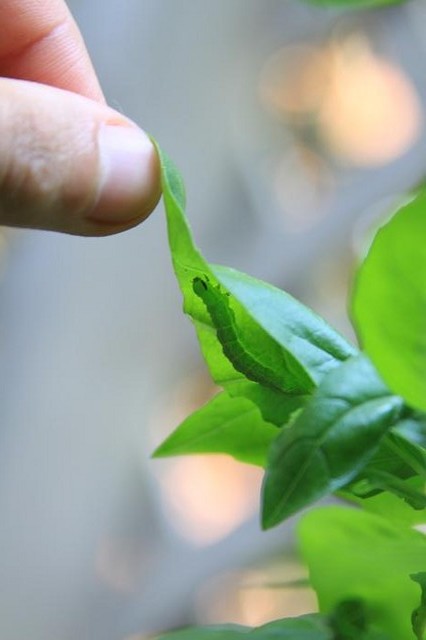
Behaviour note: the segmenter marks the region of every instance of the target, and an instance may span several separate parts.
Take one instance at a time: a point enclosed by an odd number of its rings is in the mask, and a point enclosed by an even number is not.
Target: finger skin
[[[61,0],[0,0],[0,224],[52,230],[81,235],[110,235],[137,225],[154,209],[160,194],[158,161],[152,144],[137,126],[107,106],[80,33],[65,3]]]
[[[152,144],[137,126],[107,106],[80,33],[64,1],[60,0],[0,0],[0,224],[52,230],[81,235],[107,235],[128,229],[140,223],[154,209],[160,194],[158,161]]]
[[[28,80],[54,86],[78,93],[95,100],[104,101],[102,92],[81,35],[65,3],[61,0],[0,0],[0,76]]]
[[[53,230],[82,235],[106,235],[130,228],[144,220],[154,208],[160,196],[158,161],[152,144],[138,127],[118,113],[104,105],[74,93],[30,82],[2,78],[0,85],[0,224]],[[130,153],[128,160],[119,146],[119,166],[115,166],[116,172],[108,173],[101,142],[105,137],[100,135],[106,128],[113,128],[113,134],[123,132],[127,138],[122,147]],[[131,177],[131,184],[126,189],[126,183]],[[107,192],[107,199],[101,196]]]

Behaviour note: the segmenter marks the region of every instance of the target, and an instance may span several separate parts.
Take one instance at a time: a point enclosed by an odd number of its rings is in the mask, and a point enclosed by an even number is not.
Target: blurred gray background
[[[0,637],[4,640],[129,640],[182,624],[232,621],[251,625],[316,607],[311,594],[266,588],[268,583],[301,577],[303,570],[295,561],[292,523],[261,535],[257,519],[260,473],[221,457],[150,461],[150,452],[186,414],[206,400],[211,390],[190,323],[181,313],[181,300],[170,264],[162,205],[143,226],[113,238],[85,239],[40,232],[3,232],[0,239],[2,278],[0,290],[0,439]],[[226,264],[281,285],[311,305],[351,337],[345,309],[353,264],[365,246],[368,231],[425,173],[424,107],[426,95],[426,9],[423,0],[368,13],[324,10],[292,0],[71,0],[69,4],[83,32],[109,102],[153,134],[178,164],[187,184],[189,216],[199,245],[212,261]]]

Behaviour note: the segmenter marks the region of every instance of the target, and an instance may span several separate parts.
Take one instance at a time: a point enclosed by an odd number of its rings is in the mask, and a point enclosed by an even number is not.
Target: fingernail
[[[87,217],[93,221],[118,224],[145,217],[151,208],[154,193],[156,189],[156,160],[154,148],[147,135],[137,128],[120,126],[104,125],[99,128],[98,138],[100,165],[100,183],[99,194],[95,207]]]

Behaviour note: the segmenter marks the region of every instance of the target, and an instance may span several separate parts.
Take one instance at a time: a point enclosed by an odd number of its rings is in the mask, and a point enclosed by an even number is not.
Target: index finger
[[[81,35],[76,24],[63,0],[0,0],[0,76],[34,81],[79,93],[93,99],[104,101],[102,92]]]

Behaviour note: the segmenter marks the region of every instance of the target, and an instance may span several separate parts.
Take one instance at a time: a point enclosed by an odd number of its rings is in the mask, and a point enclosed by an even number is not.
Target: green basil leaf
[[[404,419],[393,428],[387,439],[387,444],[400,458],[406,466],[411,468],[415,473],[424,479],[426,479],[426,450],[421,446],[415,442],[409,440],[404,434],[407,433],[406,428],[406,422]],[[399,477],[411,477],[412,474],[402,475]]]
[[[195,246],[183,208],[185,201],[181,178],[171,161],[157,146],[161,168],[163,193],[167,219],[169,241],[175,273],[184,297],[184,310],[193,319],[206,361],[215,380],[222,378],[221,384],[228,390],[227,382],[239,381],[243,378],[267,387],[277,388],[276,377],[283,382],[281,391],[295,395],[305,395],[312,392],[319,379],[340,362],[357,352],[318,317],[289,296],[266,284],[234,271],[209,265]],[[193,289],[201,282],[208,288],[207,298]],[[224,363],[222,355],[230,362],[224,375]],[[226,347],[224,352],[224,323],[226,326]],[[252,302],[256,296],[260,299],[257,305]],[[285,328],[285,318],[288,318],[289,328]],[[269,371],[272,379],[263,375]],[[222,370],[219,377],[218,369]]]
[[[421,589],[421,596],[420,605],[412,612],[412,628],[417,640],[425,640],[426,634],[426,571],[410,575],[412,580],[420,585]]]
[[[185,203],[184,187],[178,171],[170,160],[157,145],[161,165],[162,175],[163,194],[166,210],[169,241],[175,273],[184,297],[184,310],[193,320],[204,358],[208,366],[214,381],[228,391],[231,396],[246,396],[256,403],[266,420],[280,426],[287,422],[291,414],[305,402],[305,394],[301,393],[299,398],[292,392],[291,397],[248,380],[245,375],[237,370],[224,354],[209,312],[204,302],[192,289],[195,278],[208,278],[212,285],[219,285],[210,267],[193,243],[191,232],[183,210]],[[256,345],[261,347],[265,353],[276,352],[277,346],[260,328],[258,331],[252,320],[244,310],[234,303],[234,311],[240,320],[239,324],[252,330],[251,339]],[[310,386],[308,381],[305,386]]]
[[[353,315],[361,343],[385,381],[395,393],[403,396],[409,405],[426,411],[426,333],[424,323],[426,312],[426,205],[426,190],[424,186],[409,203],[400,209],[392,219],[379,230],[364,262],[358,272],[353,299]]]
[[[185,202],[184,191],[179,173],[169,158],[157,145],[161,169],[163,195],[166,212],[169,242],[174,270],[184,298],[184,310],[193,320],[196,327],[204,325],[217,331],[211,312],[203,300],[194,290],[194,282],[209,282],[211,287],[220,287],[220,284],[209,265],[196,247],[183,208]],[[228,303],[231,307],[235,320],[233,328],[241,349],[246,343],[263,355],[263,365],[273,370],[291,363],[287,378],[289,387],[293,393],[297,391],[304,393],[312,390],[313,384],[309,375],[293,356],[285,351],[250,315],[234,297],[230,296]],[[215,352],[223,350],[216,334],[215,339]],[[234,373],[239,373],[233,365]],[[209,358],[206,365],[211,366]],[[239,334],[244,334],[244,341]],[[211,356],[211,349],[207,354]]]
[[[283,427],[288,425],[307,403],[309,396],[298,396],[286,395],[250,382],[244,380],[240,382],[235,382],[227,387],[227,391],[231,397],[242,397],[246,398],[255,404],[259,410],[264,420],[278,427]]]
[[[416,444],[411,442],[401,435],[398,430],[400,422],[382,439],[378,450],[371,459],[362,472],[347,489],[351,491],[357,496],[367,498],[375,495],[381,491],[388,491],[405,500],[415,509],[422,509],[426,507],[426,495],[424,489],[426,477],[426,453],[424,449]],[[406,481],[411,478],[411,482]]]
[[[154,453],[154,457],[161,457],[177,455],[204,453],[223,453],[228,454],[240,461],[264,467],[270,443],[278,434],[277,428],[263,420],[257,407],[251,402],[243,398],[232,398],[223,392],[216,396],[205,405],[182,422]]]
[[[396,424],[392,429],[382,440],[379,448],[363,471],[363,476],[376,471],[383,472],[404,480],[417,475],[426,480],[426,452],[422,447],[406,438],[399,430],[401,424],[405,424],[405,420]]]
[[[225,355],[217,338],[215,329],[204,324],[195,322],[197,335],[204,358],[209,367],[210,372],[215,383],[226,390],[231,397],[246,397],[256,404],[265,420],[280,427],[286,424],[294,412],[304,406],[310,396],[303,394],[287,394],[248,380],[242,373],[237,371]]]
[[[425,510],[414,510],[408,502],[394,492],[373,490],[372,486],[366,478],[362,482],[364,486],[360,483],[355,483],[346,487],[337,493],[338,496],[345,500],[358,505],[364,510],[377,515],[400,527],[411,527],[425,524]],[[414,477],[403,481],[407,488],[419,491],[422,489],[418,477]]]
[[[270,528],[309,504],[349,483],[364,467],[377,450],[381,439],[398,419],[403,406],[402,398],[390,395],[371,364],[364,356],[358,356],[349,360],[327,375],[310,401],[289,429],[284,429],[272,444],[263,490],[263,504],[262,523],[264,528]]]
[[[422,449],[403,438],[395,431],[396,427],[393,427],[391,431],[382,439],[379,449],[365,468],[363,474],[373,471],[382,471],[393,475],[398,478],[405,479],[410,478],[418,472],[423,476],[426,471],[424,455]]]
[[[368,611],[365,603],[360,598],[349,598],[338,603],[335,609],[330,616],[330,624],[333,630],[335,640],[389,640],[388,636],[377,630],[373,630],[369,628]]]
[[[424,481],[418,481],[414,484],[418,486],[413,486],[414,482],[408,482],[399,478],[392,474],[383,471],[371,469],[363,473],[370,486],[370,493],[374,493],[374,490],[388,491],[407,502],[414,510],[424,510],[426,507],[426,495],[424,491]]]
[[[254,640],[333,640],[334,636],[325,619],[316,613],[303,616],[275,621],[254,629],[236,625],[216,626],[186,629],[161,636],[160,640],[238,640],[242,637],[247,637]]]
[[[324,320],[287,293],[269,284],[230,268],[214,265],[212,268],[217,278],[232,296],[241,303],[251,316],[280,346],[298,362],[309,375],[316,386],[327,373],[344,361],[359,352],[324,321]],[[288,368],[292,367],[289,361]]]
[[[311,582],[317,594],[320,610],[324,614],[330,613],[342,600],[358,598],[365,603],[367,615],[372,628],[386,633],[391,640],[407,640],[412,637],[411,613],[418,604],[418,589],[409,578],[410,573],[424,571],[426,567],[426,537],[417,531],[392,524],[379,516],[359,510],[339,507],[327,507],[311,511],[301,519],[298,531],[302,554],[308,564]]]
[[[214,328],[224,354],[236,371],[243,374],[245,378],[277,391],[292,394],[313,387],[305,376],[301,374],[299,364],[294,370],[294,359],[290,358],[277,342],[270,340],[268,336],[264,339],[259,341],[259,323],[255,321],[243,310],[242,319],[237,320],[242,310],[235,304],[234,297],[220,286],[211,284],[208,278],[196,277],[193,281],[193,289],[196,295],[202,299],[209,313]]]
[[[418,447],[421,447],[424,451],[426,448],[426,414],[419,412],[412,412],[409,416],[400,421],[395,427],[394,431],[403,437],[406,441],[410,442]]]

